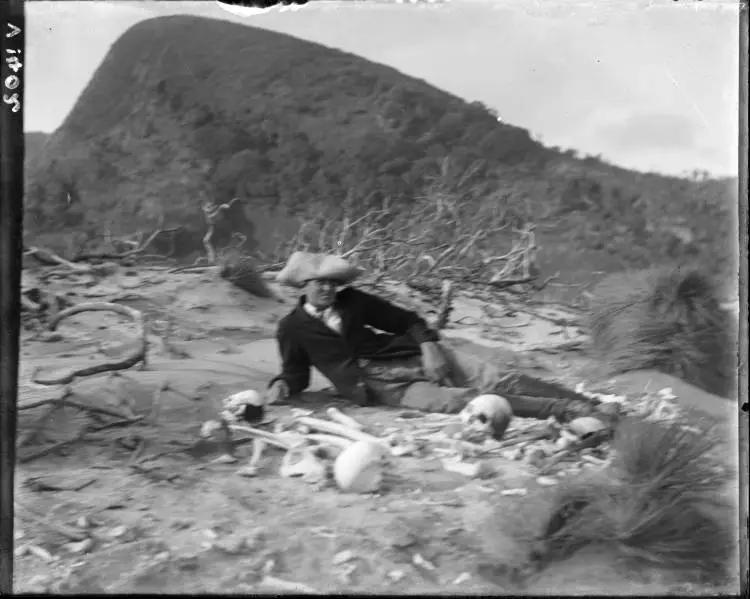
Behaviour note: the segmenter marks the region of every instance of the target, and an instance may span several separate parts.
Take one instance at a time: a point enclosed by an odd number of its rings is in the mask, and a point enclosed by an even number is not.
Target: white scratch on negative
[[[711,126],[706,118],[693,99],[682,87],[679,83],[672,75],[665,66],[664,70],[667,76],[688,101],[700,118],[708,130],[712,130]]]

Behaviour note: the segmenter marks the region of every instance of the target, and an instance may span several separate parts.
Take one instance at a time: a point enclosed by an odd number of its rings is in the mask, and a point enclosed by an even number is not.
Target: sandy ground
[[[296,402],[272,407],[267,415],[268,427],[290,418],[294,409],[304,409],[319,417],[331,405],[355,417],[377,436],[404,430],[429,441],[419,453],[397,458],[387,472],[382,489],[374,495],[344,494],[332,484],[316,485],[278,475],[282,452],[268,449],[257,477],[242,477],[236,473],[251,451],[248,444],[237,446],[238,465],[212,462],[222,453],[216,443],[199,439],[200,424],[216,416],[221,398],[243,389],[263,390],[278,368],[277,351],[272,337],[277,320],[291,308],[294,295],[275,287],[283,301],[258,299],[232,287],[210,271],[173,274],[157,269],[120,270],[102,279],[79,277],[50,280],[49,287],[74,301],[114,301],[144,311],[150,326],[149,368],[131,370],[121,379],[98,374],[72,385],[77,402],[150,416],[136,423],[87,433],[81,440],[30,461],[29,456],[52,443],[73,437],[84,421],[80,411],[66,407],[51,416],[34,442],[20,449],[16,477],[17,492],[15,590],[66,592],[280,593],[317,591],[322,593],[559,594],[601,593],[642,594],[686,590],[658,573],[626,572],[602,552],[578,555],[541,573],[520,590],[510,579],[492,584],[476,573],[488,546],[495,560],[505,553],[510,561],[518,548],[501,534],[486,535],[486,518],[499,504],[511,508],[525,497],[502,492],[533,491],[540,483],[530,467],[503,454],[488,458],[492,473],[486,478],[472,479],[444,470],[439,452],[441,433],[456,417],[407,413],[396,409],[351,407],[335,395],[325,379],[315,372],[310,390]],[[491,358],[494,347],[512,348],[533,355],[550,377],[573,380],[587,365],[579,346],[584,339],[570,312],[549,307],[535,317],[498,300],[489,319],[481,299],[461,299],[445,335],[465,339],[467,350]],[[121,355],[136,343],[133,328],[115,313],[90,312],[66,319],[55,334],[23,333],[21,370],[26,378],[33,369],[48,373]],[[41,408],[22,409],[19,418],[19,434],[25,434],[39,417]],[[168,382],[157,415],[151,412],[155,389]],[[92,543],[70,542],[76,530],[87,530]],[[419,301],[394,286],[389,291],[419,308]],[[102,415],[96,425],[111,423],[113,418]],[[515,420],[513,428],[536,424]],[[33,273],[26,273],[26,285],[33,285]]]

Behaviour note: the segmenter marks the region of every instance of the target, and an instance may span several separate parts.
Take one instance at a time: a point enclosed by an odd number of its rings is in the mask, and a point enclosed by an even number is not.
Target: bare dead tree
[[[202,205],[202,209],[207,230],[202,239],[202,242],[206,250],[207,259],[210,264],[216,264],[216,252],[211,242],[212,237],[215,230],[215,226],[222,214],[227,210],[240,199],[235,197],[228,203],[217,205],[209,201]]]

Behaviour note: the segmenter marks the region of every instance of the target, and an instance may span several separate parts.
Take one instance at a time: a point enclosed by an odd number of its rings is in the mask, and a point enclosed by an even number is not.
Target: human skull
[[[222,402],[222,409],[221,414],[222,418],[231,423],[236,423],[240,421],[255,422],[263,418],[264,410],[264,402],[262,396],[254,390],[246,390],[234,394],[226,398]]]
[[[466,431],[474,433],[480,433],[491,437],[496,440],[501,440],[512,418],[513,413],[509,402],[501,396],[492,394],[485,394],[477,397],[467,404],[459,415]]]
[[[346,492],[363,493],[371,493],[376,491],[382,483],[384,468],[387,464],[387,449],[382,445],[366,441],[358,441],[343,451],[334,462],[333,472],[335,480],[340,489]]]

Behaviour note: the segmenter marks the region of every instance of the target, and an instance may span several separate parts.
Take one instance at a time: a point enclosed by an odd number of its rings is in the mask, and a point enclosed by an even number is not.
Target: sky
[[[251,16],[236,16],[214,1],[191,2],[97,2],[25,2],[27,23],[25,129],[51,132],[60,125],[111,46],[128,28],[143,20],[168,14],[189,14],[222,19],[280,32],[349,52],[388,65],[470,101],[479,100],[498,111],[504,121],[526,128],[546,145],[575,149],[584,154],[597,155],[622,167],[680,175],[698,168],[719,176],[737,174],[739,51],[739,13],[736,0],[715,0],[454,0],[429,4],[406,4],[391,0],[360,2],[313,2],[296,11],[273,10]]]

